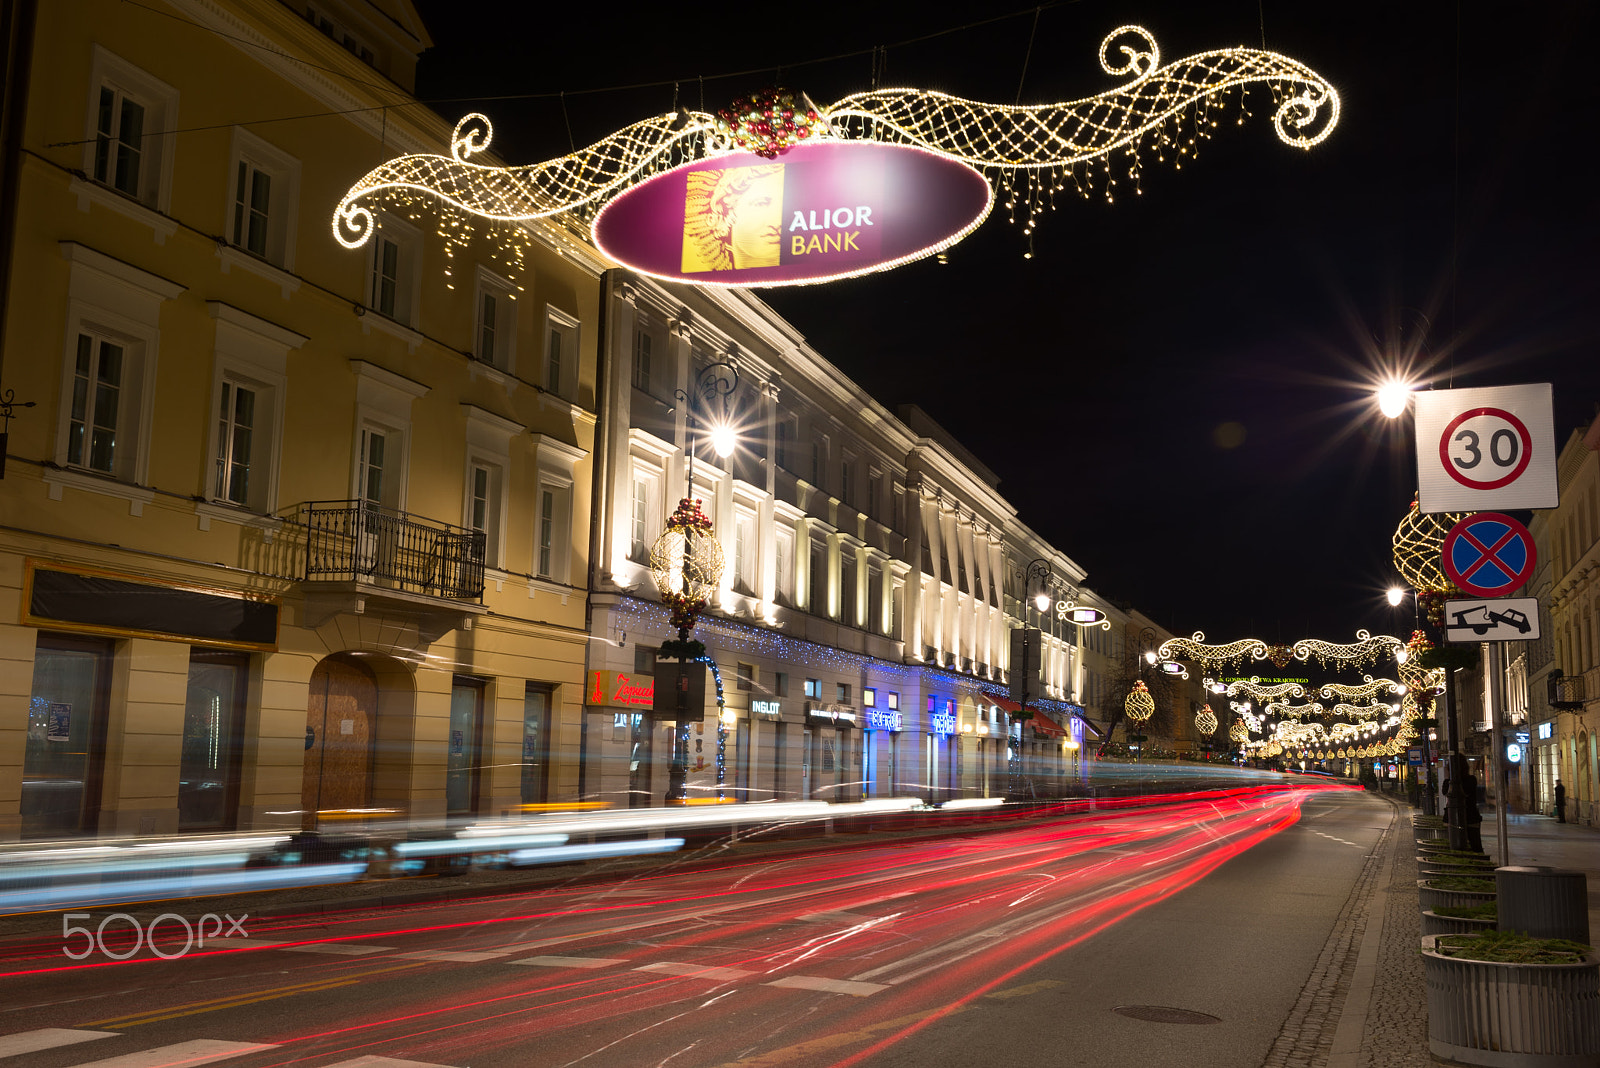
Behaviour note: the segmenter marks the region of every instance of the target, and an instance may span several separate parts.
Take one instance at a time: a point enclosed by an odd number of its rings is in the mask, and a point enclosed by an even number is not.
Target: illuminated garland
[[[1237,744],[1243,745],[1250,740],[1250,730],[1242,720],[1234,723],[1229,730],[1229,736],[1230,740]]]
[[[1407,688],[1403,683],[1385,679],[1375,679],[1367,674],[1362,685],[1349,685],[1337,683],[1330,683],[1320,687],[1320,696],[1326,699],[1340,697],[1358,700],[1387,693],[1402,694]]]
[[[1360,706],[1346,703],[1339,703],[1329,710],[1329,714],[1347,716],[1363,720],[1370,720],[1382,716],[1393,716],[1398,710],[1398,706],[1381,703],[1374,703]]]
[[[725,800],[727,726],[724,720],[725,696],[722,677],[715,661],[708,656],[698,658],[698,662],[707,664],[714,678],[717,709],[717,747],[715,759],[717,794],[719,800]],[[687,730],[687,726],[683,725],[680,729]]]
[[[1327,710],[1319,703],[1314,701],[1303,705],[1291,705],[1285,702],[1277,702],[1266,705],[1266,714],[1270,716],[1287,717],[1298,719],[1304,716],[1318,716],[1325,715]]]
[[[642,120],[558,159],[517,167],[489,167],[470,161],[489,147],[493,128],[483,115],[464,116],[452,135],[449,157],[415,153],[383,162],[349,188],[334,212],[333,236],[349,249],[364,245],[376,226],[370,206],[395,191],[414,190],[429,194],[462,213],[496,221],[519,222],[593,210],[631,184],[673,166],[747,143],[774,154],[802,137],[841,136],[912,144],[999,174],[1013,220],[1019,194],[1012,184],[1025,172],[1030,233],[1036,217],[1071,180],[1081,195],[1089,196],[1097,181],[1089,166],[1099,162],[1104,196],[1114,197],[1111,155],[1125,154],[1128,176],[1137,186],[1144,151],[1182,167],[1218,124],[1218,116],[1236,93],[1242,124],[1248,84],[1265,83],[1272,98],[1274,128],[1283,143],[1307,149],[1321,142],[1339,122],[1340,100],[1330,83],[1306,66],[1276,52],[1240,47],[1198,53],[1162,67],[1155,39],[1141,27],[1122,26],[1105,37],[1098,54],[1105,72],[1131,78],[1124,86],[1084,99],[1025,107],[983,103],[919,89],[886,89],[854,94],[824,109],[791,107],[778,106],[775,125],[767,102],[783,102],[781,90],[718,115],[686,110]]]
[[[1240,680],[1229,684],[1226,691],[1229,697],[1242,695],[1264,701],[1288,696],[1297,697],[1306,697],[1305,691],[1302,685],[1297,683],[1283,683],[1267,685],[1260,684],[1258,676],[1248,681]]]
[[[1173,638],[1163,643],[1158,650],[1158,656],[1166,660],[1184,660],[1197,661],[1209,671],[1219,670],[1223,666],[1236,666],[1247,657],[1257,660],[1265,659],[1268,651],[1266,644],[1253,638],[1222,645],[1206,645],[1204,632],[1195,631],[1190,638]]]
[[[1385,635],[1373,636],[1365,629],[1356,631],[1357,643],[1343,645],[1330,643],[1315,639],[1303,639],[1295,644],[1292,650],[1295,658],[1302,661],[1313,657],[1325,668],[1329,661],[1342,661],[1360,667],[1386,656],[1396,656],[1403,660],[1405,645],[1397,638]]]
[[[1196,713],[1195,724],[1197,730],[1201,735],[1210,736],[1215,732],[1218,726],[1218,719],[1208,703]]]

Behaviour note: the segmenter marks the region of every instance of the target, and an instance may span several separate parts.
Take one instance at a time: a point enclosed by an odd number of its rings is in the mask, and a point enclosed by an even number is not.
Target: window
[[[869,475],[868,492],[865,507],[867,514],[875,518],[881,515],[883,478],[880,472],[874,471]]]
[[[234,128],[229,177],[231,208],[229,238],[231,244],[273,264],[288,268],[292,267],[300,175],[300,162],[244,129]]]
[[[821,482],[823,473],[823,448],[820,441],[813,441],[811,447],[811,471],[810,480],[813,486],[822,488]]]
[[[821,688],[821,683],[819,679],[809,678],[805,680],[804,689],[804,696],[809,699],[820,700]]]
[[[501,370],[510,372],[513,368],[513,357],[516,332],[516,307],[514,290],[508,283],[480,267],[477,274],[476,330],[474,354],[479,361]]]
[[[779,600],[788,603],[793,603],[794,589],[794,535],[792,531],[780,528],[776,533],[774,545],[775,559],[775,575],[776,595]]]
[[[788,677],[786,673],[782,672],[774,672],[774,678],[773,693],[779,697],[788,697]]]
[[[32,683],[25,735],[16,742],[23,749],[19,815],[23,838],[92,832],[99,826],[100,781],[103,768],[113,657],[112,642],[40,634],[34,656]]]
[[[853,487],[853,473],[854,459],[846,457],[841,463],[841,474],[840,497],[844,504],[852,505],[854,496]]]
[[[839,703],[848,704],[851,699],[852,688],[851,684],[845,683],[838,683],[836,686],[836,698]]]
[[[650,526],[650,485],[648,480],[636,475],[633,479],[633,486],[629,559],[641,563],[648,563]]]
[[[163,212],[169,197],[173,138],[165,132],[175,125],[178,96],[176,90],[97,45],[94,53],[83,169],[96,184]]]
[[[736,684],[738,691],[747,692],[753,690],[755,678],[755,668],[751,665],[739,662],[736,666]]]
[[[387,428],[372,426],[362,428],[360,436],[358,487],[358,498],[363,502],[376,505],[392,505],[398,493],[398,481],[392,469],[394,460],[391,440],[399,436]]]
[[[897,692],[891,691],[886,693],[886,705],[889,710],[898,710],[900,706],[900,696]]]
[[[861,623],[858,617],[858,598],[856,561],[854,553],[846,549],[841,551],[840,561],[839,620],[851,626],[857,626]]]
[[[740,592],[748,594],[753,592],[756,575],[756,541],[754,517],[746,514],[740,514],[735,517],[734,530],[734,588]]]
[[[181,750],[177,801],[179,830],[229,830],[235,826],[244,730],[249,659],[246,655],[192,649],[190,659]]]
[[[540,383],[547,392],[569,399],[576,382],[577,340],[578,320],[553,307],[547,306],[545,334],[545,361]]]
[[[876,707],[876,688],[864,687],[862,691],[862,703],[865,708],[872,708]]]
[[[570,488],[560,487],[546,483],[541,485],[537,498],[538,508],[535,526],[535,574],[540,578],[566,583],[569,579],[568,556],[570,501]]]
[[[641,323],[635,336],[635,343],[632,382],[634,387],[646,393],[650,393],[652,370],[652,338]]]
[[[109,474],[117,473],[117,443],[119,419],[119,404],[123,401],[124,347],[107,337],[85,331],[78,335],[73,372],[67,454],[67,463]]]
[[[634,655],[634,671],[639,674],[653,674],[656,669],[657,648],[636,644]]]
[[[241,505],[250,504],[250,475],[252,463],[253,437],[256,425],[256,390],[245,384],[225,380],[222,384],[217,433],[216,480],[213,498]]]
[[[503,481],[502,468],[473,456],[468,463],[467,474],[464,525],[469,530],[482,535],[484,548],[483,559],[487,567],[503,567],[501,548],[503,526],[502,519]]]
[[[549,578],[552,573],[554,538],[554,516],[555,510],[554,491],[546,489],[541,491],[538,533],[537,562],[537,573],[540,577]]]
[[[390,216],[378,216],[378,230],[371,242],[373,250],[370,262],[369,308],[407,327],[412,324],[420,283],[419,261],[421,245],[419,232]]]
[[[787,469],[787,448],[791,432],[790,426],[787,421],[779,421],[775,428],[775,462],[777,467],[781,469]]]
[[[821,545],[812,544],[810,554],[809,595],[808,609],[812,614],[821,615],[828,614],[827,596],[828,582],[827,553]]]

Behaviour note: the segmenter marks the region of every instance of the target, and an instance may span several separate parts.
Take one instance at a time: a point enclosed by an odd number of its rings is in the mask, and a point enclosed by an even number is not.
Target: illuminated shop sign
[[[1553,735],[1553,722],[1546,721],[1537,725],[1537,737],[1542,740],[1550,739]]]
[[[908,145],[860,141],[830,141],[795,145],[773,161],[749,152],[729,153],[683,165],[637,184],[606,204],[593,222],[594,242],[607,257],[644,274],[690,283],[731,286],[771,286],[812,283],[882,271],[942,250],[966,235],[987,216],[993,201],[992,189],[979,171],[952,158]]]
[[[877,730],[898,731],[903,728],[903,716],[899,711],[880,709],[869,709],[866,714],[866,724],[869,729]]]
[[[930,731],[937,735],[950,735],[957,733],[957,715],[952,712],[929,712]]]
[[[600,707],[615,707],[649,709],[653,703],[655,686],[653,677],[624,672],[600,671],[590,671],[587,695],[587,704]]]
[[[776,700],[750,700],[750,710],[752,714],[776,717],[781,717],[781,702]]]
[[[844,727],[853,727],[856,723],[857,717],[855,709],[850,706],[833,704],[831,705],[816,705],[808,706],[806,711],[809,719]]]

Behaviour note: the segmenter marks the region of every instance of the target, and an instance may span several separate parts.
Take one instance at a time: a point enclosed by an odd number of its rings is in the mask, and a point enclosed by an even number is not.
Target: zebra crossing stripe
[[[189,1068],[247,1054],[277,1048],[275,1044],[263,1044],[200,1039],[149,1049],[79,1065],[75,1068]]]
[[[12,1057],[112,1036],[120,1032],[51,1028],[44,1028],[35,1030],[0,1036],[0,1058]]]

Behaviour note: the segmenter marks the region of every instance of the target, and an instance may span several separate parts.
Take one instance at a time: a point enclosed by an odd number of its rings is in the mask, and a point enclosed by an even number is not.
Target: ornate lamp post
[[[1008,762],[1011,795],[1017,797],[1019,780],[1022,773],[1022,725],[1033,717],[1027,706],[1033,681],[1037,674],[1034,668],[1036,658],[1040,658],[1041,649],[1033,648],[1032,632],[1027,623],[1026,613],[1030,590],[1038,581],[1038,591],[1033,598],[1035,609],[1042,614],[1049,609],[1052,599],[1048,590],[1052,575],[1049,563],[1045,558],[1035,558],[1023,570],[1019,613],[1021,617],[1020,654],[1011,665],[1011,687],[1013,699],[1019,701],[1020,707],[1011,717],[1017,728],[1016,741],[1010,745],[1010,758]],[[1042,632],[1039,643],[1042,648]]]
[[[731,454],[737,442],[730,421],[730,399],[738,384],[738,371],[730,364],[722,362],[709,365],[698,375],[691,394],[679,389],[676,395],[685,405],[688,428],[686,448],[686,494],[666,523],[666,529],[653,545],[650,554],[652,577],[678,631],[677,641],[664,643],[658,655],[677,661],[673,752],[665,801],[682,802],[686,796],[690,717],[703,715],[704,708],[690,709],[691,683],[689,665],[705,658],[705,646],[689,637],[699,615],[719,588],[725,565],[724,554],[713,534],[712,520],[700,509],[701,501],[693,497],[693,470],[699,425],[705,409],[720,399],[720,408],[711,421],[710,436],[715,452],[723,458]]]

